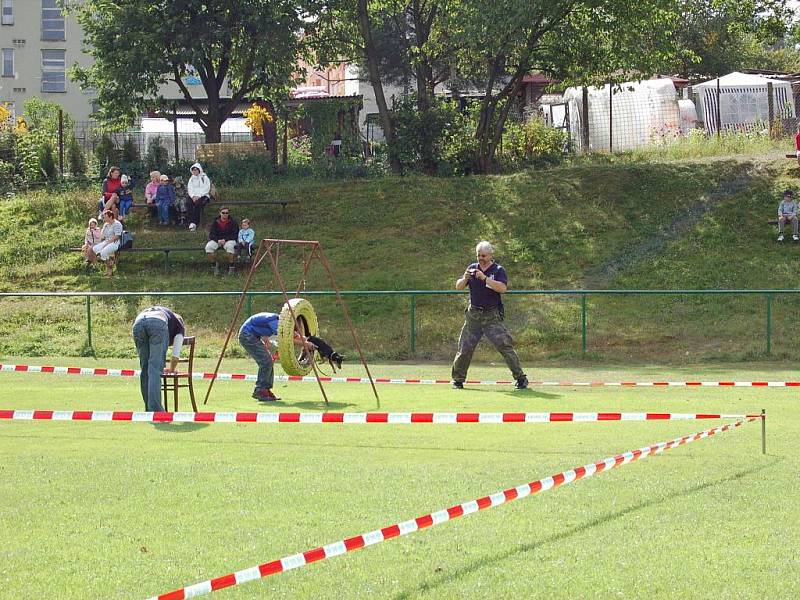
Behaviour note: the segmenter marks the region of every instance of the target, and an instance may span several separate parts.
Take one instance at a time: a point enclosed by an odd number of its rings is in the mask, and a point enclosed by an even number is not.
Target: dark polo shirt
[[[485,281],[473,277],[468,280],[468,284],[470,292],[470,305],[484,309],[498,307],[502,304],[501,294],[487,287]],[[494,261],[487,270],[483,271],[486,277],[507,285],[507,274],[504,268]],[[479,269],[479,263],[476,262],[469,265],[466,269]]]

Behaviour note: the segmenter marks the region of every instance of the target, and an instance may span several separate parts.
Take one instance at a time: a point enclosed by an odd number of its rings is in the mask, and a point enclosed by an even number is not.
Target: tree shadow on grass
[[[402,592],[394,596],[394,600],[407,600],[421,594],[427,593],[446,584],[455,582],[466,576],[479,571],[484,568],[500,563],[512,557],[532,551],[547,545],[557,543],[588,530],[625,517],[651,507],[663,504],[673,499],[693,494],[714,487],[739,480],[771,467],[783,461],[783,457],[775,458],[767,463],[738,471],[728,476],[688,487],[683,489],[641,502],[615,512],[607,513],[579,526],[571,528],[536,542],[519,545],[501,553],[479,559],[466,567],[447,575],[423,583],[415,590]]]

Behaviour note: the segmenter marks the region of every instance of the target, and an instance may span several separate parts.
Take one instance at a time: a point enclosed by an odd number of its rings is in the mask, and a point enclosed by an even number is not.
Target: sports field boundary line
[[[167,593],[152,597],[147,600],[182,600],[207,594],[304,566],[382,542],[489,508],[498,506],[552,489],[661,453],[679,446],[727,432],[759,418],[761,416],[748,418],[700,432],[647,446],[566,471],[541,479],[418,517],[312,549],[178,589]]]
[[[0,409],[0,421],[118,422],[141,423],[245,423],[272,424],[386,424],[390,425],[413,424],[510,424],[551,423],[673,421],[762,418],[757,414],[692,413],[610,412],[390,412],[234,412],[156,412],[69,410]]]
[[[530,380],[528,386],[535,387],[762,387],[800,387],[800,381],[734,381],[730,380],[710,381],[693,380],[679,381],[562,381]],[[114,377],[139,377],[140,369],[119,369],[92,367],[69,367],[11,364],[0,364],[0,373],[37,373],[63,375],[103,376]],[[396,378],[378,377],[373,379],[374,383],[400,385],[450,385],[451,379]],[[322,376],[319,380],[325,383],[370,383],[369,378],[359,377],[342,377]],[[216,379],[222,381],[256,381],[256,374],[230,373],[218,373]],[[512,380],[473,380],[465,380],[464,385],[499,386],[510,386],[516,383]],[[316,377],[302,376],[275,375],[276,382],[317,382]],[[203,380],[215,379],[213,372],[195,372],[192,379]]]

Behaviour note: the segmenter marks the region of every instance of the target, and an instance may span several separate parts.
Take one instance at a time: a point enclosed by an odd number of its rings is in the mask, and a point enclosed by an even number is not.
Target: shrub
[[[23,182],[29,183],[43,180],[43,175],[40,169],[39,153],[39,149],[45,141],[45,134],[39,130],[33,130],[17,136],[16,150],[17,170]]]
[[[145,159],[145,163],[147,171],[158,170],[160,171],[165,168],[169,161],[169,154],[162,142],[161,136],[157,136],[148,142],[147,152]]]
[[[83,149],[80,145],[75,137],[71,135],[67,148],[67,160],[69,172],[72,177],[81,176],[86,175],[87,165],[86,156]]]
[[[566,132],[552,127],[541,118],[532,118],[522,124],[509,120],[506,124],[503,135],[503,146],[502,153],[498,153],[498,160],[503,168],[518,168],[558,163],[562,160],[568,147],[569,139]]]
[[[14,179],[15,169],[13,163],[0,160],[0,187],[6,186],[10,186],[14,183]]]
[[[137,145],[131,137],[126,137],[125,141],[122,148],[121,163],[135,163],[141,160],[140,152]]]
[[[105,177],[108,168],[118,162],[118,153],[111,137],[107,134],[103,133],[97,145],[94,150],[95,162],[96,160],[97,174],[101,177]]]
[[[253,155],[251,156],[230,156],[213,163],[208,163],[204,166],[204,170],[216,185],[238,185],[269,180],[273,173],[273,166],[271,157],[264,155]],[[191,164],[187,162],[186,167],[186,172]]]
[[[58,171],[55,159],[55,151],[52,144],[49,140],[45,140],[38,148],[38,165],[42,175],[47,181],[53,181],[57,179],[58,175]]]

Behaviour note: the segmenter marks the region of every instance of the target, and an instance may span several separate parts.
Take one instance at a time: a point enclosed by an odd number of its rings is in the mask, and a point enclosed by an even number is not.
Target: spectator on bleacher
[[[210,202],[211,181],[205,174],[200,163],[194,163],[191,167],[191,176],[187,183],[187,189],[188,195],[191,201],[189,208],[189,230],[195,231],[201,219],[203,207]]]
[[[254,230],[250,228],[250,220],[246,218],[241,221],[241,227],[238,234],[237,243],[237,250],[241,256],[251,257],[252,253],[252,246],[255,236]]]
[[[187,221],[189,202],[190,202],[187,190],[182,177],[177,175],[173,180],[173,185],[175,192],[174,218],[177,225],[181,226],[185,225]]]
[[[778,241],[784,241],[784,225],[789,221],[792,226],[792,237],[793,241],[798,241],[798,213],[797,215],[798,207],[797,203],[793,197],[793,193],[790,189],[784,192],[783,198],[778,207],[778,228],[779,232]]]
[[[208,241],[205,248],[208,258],[213,266],[213,271],[215,275],[219,275],[219,264],[217,260],[216,254],[219,249],[224,249],[228,260],[228,274],[232,276],[235,272],[234,262],[236,255],[236,248],[239,230],[237,222],[230,215],[230,210],[226,207],[220,208],[220,216],[213,221],[210,227]]]
[[[107,176],[104,180],[102,186],[103,200],[106,205],[117,193],[117,191],[121,186],[121,171],[119,167],[113,166],[109,169]]]
[[[101,241],[101,231],[98,227],[98,222],[96,218],[90,218],[85,232],[84,243],[82,247],[82,251],[84,255],[86,264],[90,263],[89,254],[93,247]]]
[[[175,199],[175,192],[173,187],[169,180],[169,176],[163,173],[160,177],[160,183],[156,195],[156,204],[158,208],[159,218],[159,224],[165,226],[169,224],[170,209],[174,203]]]
[[[153,171],[149,172],[150,180],[145,188],[145,202],[150,216],[153,216],[157,214],[156,199],[156,195],[160,182],[161,173],[158,171]]]
[[[108,209],[103,212],[104,225],[101,231],[101,241],[93,246],[87,257],[90,263],[95,263],[98,257],[106,263],[106,276],[110,278],[113,274],[114,256],[118,249],[123,230],[122,224],[115,218],[112,210]]]
[[[132,181],[128,175],[124,174],[120,177],[121,185],[117,192],[119,199],[119,220],[123,222],[132,208],[133,198]]]

